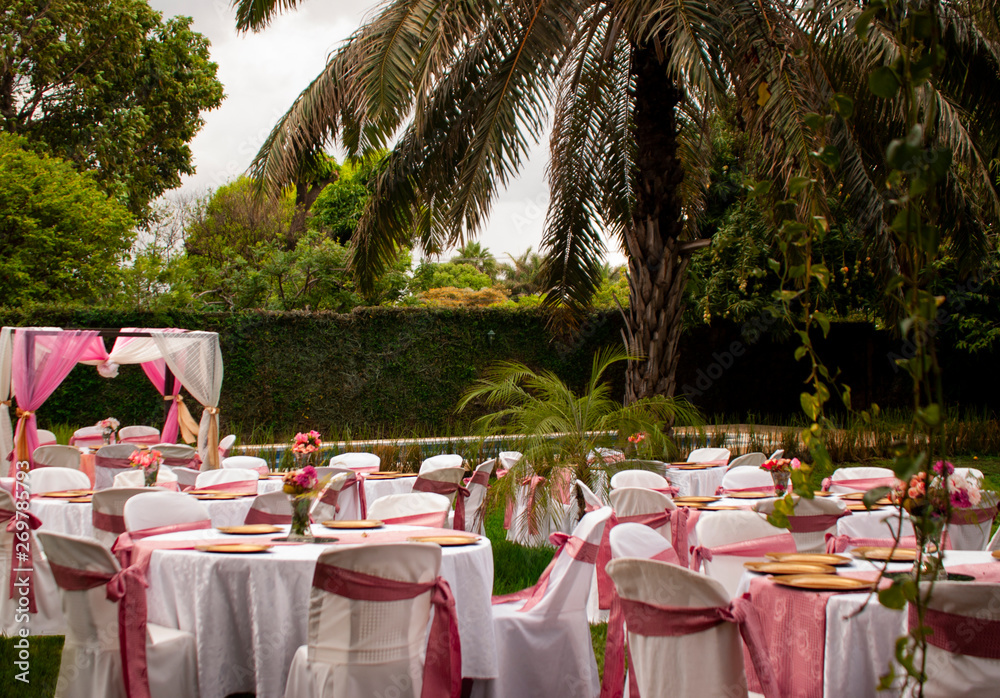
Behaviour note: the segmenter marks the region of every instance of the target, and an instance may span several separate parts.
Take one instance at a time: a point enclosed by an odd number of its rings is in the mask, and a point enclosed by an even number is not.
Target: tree
[[[524,295],[537,294],[544,289],[541,276],[544,264],[544,258],[529,247],[522,255],[515,257],[508,255],[511,261],[500,265],[500,272],[503,277],[501,284],[514,298]]]
[[[216,78],[216,65],[209,60],[208,40],[190,29],[191,18],[176,17],[166,21],[143,0],[11,0],[0,15],[0,129],[26,136],[32,143],[75,164],[81,170],[95,170],[97,181],[140,218],[149,214],[149,203],[165,191],[179,185],[181,175],[194,173],[188,144],[203,124],[200,112],[220,106],[224,88]]]
[[[493,280],[495,280],[499,271],[499,268],[495,258],[488,248],[484,247],[477,242],[470,241],[457,249],[455,254],[450,261],[454,263],[468,264],[476,268],[478,271],[487,275]]]
[[[436,288],[450,287],[477,290],[490,287],[493,283],[489,276],[481,272],[470,264],[461,264],[453,262],[441,263],[422,262],[417,268],[414,273],[412,286],[415,291],[426,291]]]
[[[90,174],[77,172],[71,164],[54,157],[38,154],[27,148],[25,139],[0,132],[0,302],[10,307],[29,302],[103,302],[117,293],[120,280],[120,268],[134,237],[132,218],[128,211],[100,189]]]
[[[753,141],[759,170],[777,177],[773,198],[782,202],[817,175],[818,163],[844,162],[844,196],[866,210],[862,232],[883,242],[893,214],[872,182],[883,176],[877,161],[862,157],[866,142],[888,143],[886,124],[900,108],[875,106],[856,127],[847,120],[846,101],[836,99],[837,88],[867,84],[867,62],[895,59],[893,46],[884,40],[847,51],[841,35],[855,26],[866,7],[851,0],[819,2],[802,11],[795,3],[703,0],[635,3],[513,2],[439,4],[422,0],[390,1],[330,58],[328,65],[278,122],[250,168],[262,186],[275,190],[289,180],[298,160],[336,138],[354,154],[382,146],[405,124],[355,235],[354,265],[362,283],[385,264],[423,205],[437,206],[442,239],[460,241],[479,230],[499,189],[518,173],[531,142],[540,138],[552,107],[550,202],[545,240],[548,301],[583,308],[599,285],[606,229],[616,238],[627,256],[630,288],[627,335],[631,353],[644,357],[628,365],[626,399],[674,392],[690,239],[697,238],[708,180],[710,112],[713,106],[732,100]],[[947,128],[976,185],[990,184],[979,145],[996,107],[995,17],[980,0],[955,3],[940,20],[941,28],[965,55],[992,72],[981,85],[962,78],[958,72],[929,86],[926,97],[938,107],[929,118]],[[297,1],[240,0],[236,8],[239,29],[261,29],[279,9],[296,6]],[[810,220],[825,213],[825,195],[811,192],[800,201],[799,215]],[[833,142],[826,142],[815,126],[827,121],[832,99],[842,118],[832,121]],[[968,216],[990,213],[965,206]],[[995,192],[983,199],[995,211]],[[858,141],[861,129],[871,138]]]

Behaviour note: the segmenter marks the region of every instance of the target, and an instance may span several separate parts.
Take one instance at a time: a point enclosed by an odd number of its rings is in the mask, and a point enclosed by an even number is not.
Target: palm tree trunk
[[[634,117],[636,141],[636,201],[632,226],[625,236],[630,276],[630,306],[625,338],[632,352],[644,356],[641,360],[630,363],[626,376],[626,402],[657,394],[669,396],[674,395],[683,309],[682,299],[689,256],[678,253],[679,237],[682,229],[680,187],[684,172],[677,155],[675,107],[684,96],[667,74],[665,67],[653,47],[633,47],[631,68],[635,87]]]

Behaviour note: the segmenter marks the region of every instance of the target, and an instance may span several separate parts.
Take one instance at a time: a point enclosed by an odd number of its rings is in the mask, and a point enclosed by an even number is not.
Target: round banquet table
[[[327,544],[277,545],[267,552],[243,555],[182,550],[153,550],[149,561],[147,600],[149,622],[189,631],[196,637],[200,698],[220,698],[236,692],[255,692],[257,696],[282,696],[292,658],[297,648],[307,643],[310,592],[316,560]],[[462,675],[467,678],[494,678],[498,675],[491,606],[493,563],[490,541],[484,537],[474,545],[443,548],[441,575],[450,585],[455,598],[462,652]],[[334,536],[343,541],[376,543],[388,536],[398,542],[408,535],[425,535],[446,531],[408,526],[388,526],[361,539],[360,532],[333,531],[314,524],[314,535]],[[147,542],[201,540],[249,542],[248,536],[224,535],[212,529],[168,534],[138,541],[137,549]]]
[[[691,469],[668,466],[663,473],[671,483],[679,489],[678,496],[714,496],[728,469],[726,465],[712,467]]]

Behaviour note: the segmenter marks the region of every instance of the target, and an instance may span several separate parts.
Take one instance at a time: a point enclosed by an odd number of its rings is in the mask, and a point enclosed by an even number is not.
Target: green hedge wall
[[[277,438],[300,429],[316,428],[329,438],[349,430],[355,436],[429,434],[463,430],[481,410],[471,409],[456,416],[454,410],[461,395],[486,366],[501,360],[516,360],[554,371],[572,384],[582,387],[590,369],[590,357],[598,346],[620,341],[621,316],[616,313],[595,315],[585,324],[579,337],[568,344],[558,340],[546,327],[547,316],[538,310],[365,308],[346,315],[327,313],[240,313],[138,312],[37,307],[19,310],[0,310],[3,325],[93,328],[172,327],[219,332],[224,365],[222,406],[223,432],[236,428],[245,434],[255,427],[269,427]],[[91,366],[77,366],[39,412],[41,426],[60,423],[89,424],[110,415],[127,424],[162,424],[164,403],[138,366],[123,366],[115,379],[102,379]],[[196,418],[200,411],[190,398],[188,404]],[[621,372],[614,378],[621,386]]]

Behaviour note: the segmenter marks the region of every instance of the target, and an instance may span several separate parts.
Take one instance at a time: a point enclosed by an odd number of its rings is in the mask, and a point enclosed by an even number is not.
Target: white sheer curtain
[[[204,408],[199,429],[198,447],[205,469],[219,468],[218,444],[219,440],[219,404],[223,374],[222,356],[217,333],[199,332],[173,333],[152,331],[150,334],[170,370],[179,378],[183,386]]]
[[[0,457],[5,458],[13,449],[13,429],[9,411],[11,399],[11,367],[13,336],[13,327],[1,327],[0,332]]]

